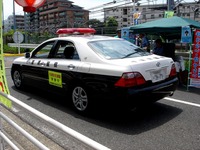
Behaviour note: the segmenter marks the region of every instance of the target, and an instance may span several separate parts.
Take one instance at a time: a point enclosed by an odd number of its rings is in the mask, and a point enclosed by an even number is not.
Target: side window
[[[64,58],[64,53],[63,55],[64,51],[65,47],[66,47],[67,43],[63,42],[59,42],[57,48],[58,46],[58,49],[54,57],[55,58]]]
[[[45,43],[39,47],[38,46],[37,50],[34,51],[32,57],[35,58],[48,58],[51,50],[54,45],[55,41],[52,41]]]
[[[78,53],[73,43],[66,41],[60,41],[58,45],[58,49],[56,55],[55,53],[55,58],[66,59],[80,60],[79,59]]]

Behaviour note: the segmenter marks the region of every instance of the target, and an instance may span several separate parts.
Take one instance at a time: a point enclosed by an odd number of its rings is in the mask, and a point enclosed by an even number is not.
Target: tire
[[[13,72],[13,76],[12,74],[14,84],[17,89],[22,89],[24,87],[21,73],[19,70],[14,70]]]
[[[72,98],[72,102],[74,109],[80,113],[84,113],[88,112],[89,108],[89,98],[88,94],[86,90],[83,86],[77,85],[78,86],[74,86],[71,93]]]

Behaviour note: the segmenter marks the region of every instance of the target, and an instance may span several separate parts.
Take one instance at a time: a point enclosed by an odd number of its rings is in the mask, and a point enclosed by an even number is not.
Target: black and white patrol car
[[[171,58],[151,54],[145,51],[133,44],[125,40],[118,38],[93,35],[77,35],[75,36],[59,37],[50,39],[42,43],[32,51],[25,54],[25,56],[17,58],[13,62],[11,72],[12,77],[15,87],[19,89],[23,88],[26,85],[32,85],[55,92],[69,94],[70,98],[66,99],[71,101],[75,109],[80,112],[87,112],[97,100],[105,103],[112,101],[115,103],[127,104],[127,106],[135,106],[141,102],[145,103],[157,101],[167,96],[171,96],[176,89],[178,81],[176,74],[176,70],[174,62]]]

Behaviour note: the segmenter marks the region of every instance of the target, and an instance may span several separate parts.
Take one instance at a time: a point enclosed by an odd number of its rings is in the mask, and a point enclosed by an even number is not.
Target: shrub
[[[18,47],[9,47],[8,45],[4,44],[3,47],[3,52],[6,53],[17,54],[18,52]],[[20,48],[20,53],[24,53],[25,49],[24,48]]]

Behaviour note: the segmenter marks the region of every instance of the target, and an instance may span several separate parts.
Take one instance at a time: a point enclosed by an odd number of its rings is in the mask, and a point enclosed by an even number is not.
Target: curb
[[[9,57],[20,56],[24,56],[26,54],[23,53],[19,54],[15,54],[5,53],[2,55],[5,57]]]

